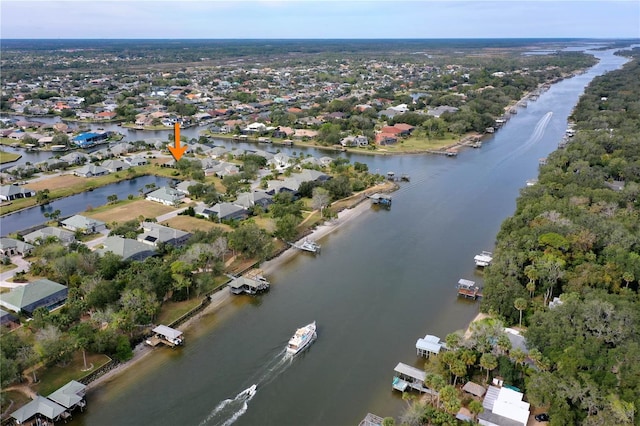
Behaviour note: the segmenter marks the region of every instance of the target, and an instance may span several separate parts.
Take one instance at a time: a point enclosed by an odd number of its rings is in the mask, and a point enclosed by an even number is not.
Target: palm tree
[[[526,286],[527,289],[530,293],[530,297],[533,298],[536,286],[536,281],[539,277],[539,273],[535,266],[533,264],[527,265],[524,269],[524,274],[528,277],[529,281]]]
[[[487,373],[486,383],[487,382],[488,384],[489,380],[489,372],[497,367],[498,363],[497,359],[494,355],[489,353],[486,353],[481,356],[480,360],[480,364],[482,368],[486,369]]]
[[[473,416],[474,422],[476,419],[478,414],[484,412],[484,408],[481,402],[476,400],[473,400],[469,403],[468,408],[469,410]]]
[[[526,299],[522,298],[516,298],[514,302],[514,306],[519,312],[519,325],[521,328],[522,324],[522,311],[527,308],[527,303]]]
[[[497,340],[496,345],[498,347],[500,354],[505,354],[509,352],[511,350],[512,346],[511,340],[508,337],[506,333],[504,333],[499,336]]]

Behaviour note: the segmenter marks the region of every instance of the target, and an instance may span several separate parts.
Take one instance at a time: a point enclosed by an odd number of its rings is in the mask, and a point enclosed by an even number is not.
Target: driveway
[[[28,271],[30,267],[30,263],[22,258],[21,256],[14,256],[10,258],[12,263],[17,266],[17,267],[9,271],[4,272],[0,274],[0,287],[6,287],[13,288],[25,285],[26,283],[16,283],[6,281],[14,276],[17,272]]]

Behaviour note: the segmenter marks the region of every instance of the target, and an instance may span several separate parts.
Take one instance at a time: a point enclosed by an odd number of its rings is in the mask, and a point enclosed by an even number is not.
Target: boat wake
[[[271,382],[285,371],[291,364],[293,358],[287,356],[284,350],[278,353],[267,363],[263,367],[250,381],[254,385],[240,392],[232,399],[226,399],[220,402],[198,426],[206,426],[213,425],[220,426],[229,426],[232,424],[248,410],[248,404],[258,391],[263,387]]]
[[[500,165],[506,161],[510,160],[519,155],[541,140],[548,125],[552,117],[553,112],[548,112],[539,120],[534,129],[530,137],[521,145],[518,148],[511,152],[503,159],[497,164]]]

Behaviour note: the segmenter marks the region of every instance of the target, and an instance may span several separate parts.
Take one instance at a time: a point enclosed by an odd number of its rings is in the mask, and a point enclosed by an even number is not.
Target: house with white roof
[[[27,188],[17,185],[4,185],[0,187],[0,200],[4,201],[15,200],[15,199],[31,197],[36,195],[36,192]]]
[[[84,216],[80,215],[74,215],[60,222],[62,227],[69,230],[73,232],[81,232],[84,234],[90,234],[100,232],[106,229],[106,223],[102,221]]]
[[[58,227],[47,226],[32,232],[23,236],[24,240],[29,243],[38,244],[50,238],[54,238],[63,244],[68,244],[75,241],[75,233]]]
[[[167,205],[172,206],[176,206],[182,202],[182,200],[185,196],[185,194],[175,189],[165,186],[160,188],[147,194],[146,199],[152,201],[158,202]]]
[[[108,236],[103,243],[103,247],[96,250],[98,254],[103,255],[107,252],[111,252],[122,257],[123,260],[137,260],[141,261],[156,254],[155,248],[133,239],[124,238],[119,236]]]
[[[156,247],[162,243],[177,247],[182,245],[191,237],[190,233],[180,230],[165,226],[152,222],[142,222],[143,233],[137,235],[137,241]]]
[[[480,425],[487,426],[526,426],[530,415],[530,404],[523,401],[523,393],[504,386],[503,387],[489,386],[483,402],[484,412],[478,415],[478,421]]]
[[[107,175],[109,172],[109,170],[103,167],[91,164],[87,164],[73,171],[74,175],[82,177],[91,177]]]

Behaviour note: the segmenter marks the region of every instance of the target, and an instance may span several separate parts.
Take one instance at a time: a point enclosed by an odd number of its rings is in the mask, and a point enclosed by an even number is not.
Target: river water
[[[56,210],[60,210],[62,218],[74,215],[85,211],[90,207],[96,208],[107,203],[107,198],[112,195],[117,195],[119,201],[125,199],[130,195],[139,196],[141,190],[148,192],[145,186],[153,183],[157,187],[169,185],[173,180],[157,176],[148,175],[122,181],[97,188],[92,191],[85,192],[53,201],[45,205],[28,208],[3,216],[0,225],[0,234],[3,236],[41,224],[47,221],[43,213],[50,213]]]
[[[555,150],[567,127],[567,117],[587,84],[596,76],[620,67],[626,60],[607,51],[594,52],[602,61],[586,73],[558,83],[517,114],[480,148],[465,150],[455,158],[427,156],[374,157],[351,155],[351,160],[367,163],[371,171],[409,173],[412,179],[393,194],[393,205],[390,211],[369,209],[320,241],[324,249],[319,257],[300,253],[271,276],[272,291],[260,297],[238,297],[215,314],[204,317],[186,333],[186,345],[178,349],[159,348],[135,368],[88,394],[88,411],[75,416],[74,425],[191,425],[230,424],[234,419],[237,425],[355,425],[370,411],[382,416],[399,416],[406,405],[391,387],[394,366],[401,361],[421,368],[423,361],[415,356],[415,341],[429,333],[444,338],[448,333],[465,328],[478,311],[478,303],[457,299],[455,285],[460,277],[482,282],[482,277],[474,268],[472,257],[482,250],[491,250],[501,222],[514,212],[516,199],[526,180],[537,177],[538,160]],[[290,361],[282,361],[283,347],[296,328],[315,320],[318,325],[318,339],[307,351]],[[253,383],[258,383],[257,394],[248,401],[238,401],[233,397]]]

